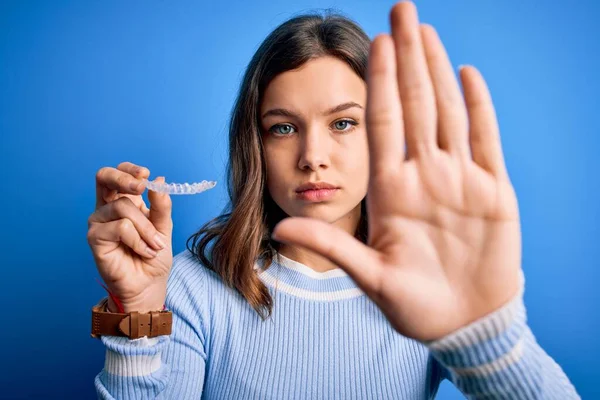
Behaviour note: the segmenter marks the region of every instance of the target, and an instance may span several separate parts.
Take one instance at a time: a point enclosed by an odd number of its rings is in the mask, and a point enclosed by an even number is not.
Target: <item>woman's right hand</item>
[[[147,192],[151,208],[147,207],[141,195],[145,188],[141,180],[149,178],[150,172],[147,168],[123,161],[117,168],[107,167],[101,168],[96,175],[96,208],[88,220],[88,242],[92,250],[99,273],[110,291],[122,302],[125,312],[136,311],[141,313],[160,310],[165,302],[167,281],[173,261],[172,240],[172,203],[169,195],[152,191]],[[114,312],[119,311],[109,297],[109,310]],[[164,177],[158,177],[155,182],[164,182]]]

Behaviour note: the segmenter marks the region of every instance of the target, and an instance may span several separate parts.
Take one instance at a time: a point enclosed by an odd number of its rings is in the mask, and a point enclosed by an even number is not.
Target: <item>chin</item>
[[[301,217],[312,218],[324,221],[325,222],[332,223],[336,221],[343,216],[343,213],[336,212],[329,208],[323,207],[323,204],[317,204],[319,203],[304,207],[300,209],[296,209],[293,213],[288,215],[296,217]]]

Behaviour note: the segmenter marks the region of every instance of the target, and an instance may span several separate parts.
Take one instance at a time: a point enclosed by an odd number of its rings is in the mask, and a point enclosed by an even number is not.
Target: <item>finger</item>
[[[104,223],[125,218],[131,221],[133,225],[145,242],[157,249],[162,249],[165,247],[164,242],[159,234],[157,229],[148,218],[145,217],[140,209],[134,205],[129,198],[123,197],[102,207],[90,216],[89,223]]]
[[[117,169],[128,173],[138,179],[148,179],[150,174],[150,170],[146,167],[140,166],[130,162],[123,162],[117,166]],[[149,210],[145,203],[143,198],[139,195],[135,195],[123,194],[116,192],[118,191],[111,190],[111,193],[103,198],[107,202],[113,201],[121,197],[126,197],[130,198],[137,207],[143,212],[146,217],[149,217]]]
[[[144,200],[141,195],[133,195],[117,193],[115,191],[115,195],[111,198],[103,198],[108,203],[122,197],[126,197],[130,199],[136,207],[140,209],[144,215],[148,218],[149,216],[149,210]]]
[[[141,256],[148,258],[152,258],[156,256],[157,252],[148,246],[148,245],[140,235],[139,232],[132,221],[126,218],[120,219],[98,224],[89,230],[88,241],[92,247],[104,241],[113,242],[121,242]]]
[[[149,218],[150,216],[150,209],[146,206],[145,202],[142,202],[142,205],[141,210],[146,218]]]
[[[396,73],[396,67],[393,41],[389,35],[379,35],[373,40],[369,53],[366,118],[370,158],[370,172],[372,176],[379,175],[400,166],[405,157],[404,150],[404,136],[402,118],[402,109],[400,103]]]
[[[173,228],[172,217],[172,202],[169,194],[157,192],[149,189],[148,194],[148,198],[150,203],[149,218],[158,231],[164,235],[166,240],[170,242]],[[165,177],[159,177],[153,181],[165,183]]]
[[[149,177],[150,173],[149,169],[145,167],[137,165],[133,163],[129,162],[121,162],[117,167],[117,169],[126,172],[135,177],[139,179],[146,179]]]
[[[438,133],[438,143],[440,148],[459,157],[469,158],[468,137],[468,122],[466,109],[461,91],[452,66],[446,51],[434,27],[423,23],[420,28],[421,35],[430,75],[432,81],[435,94],[438,123],[437,129]]]
[[[128,173],[136,178],[140,180],[144,179],[148,179],[150,175],[150,171],[148,168],[129,162],[123,162],[117,166],[117,169]],[[147,208],[142,197],[134,195],[134,196],[126,195],[129,197],[136,200],[133,202],[143,211]],[[144,189],[142,186],[142,193]]]
[[[331,260],[341,268],[367,293],[379,293],[380,284],[383,272],[377,251],[365,245],[346,232],[327,223],[319,220],[307,218],[298,218],[287,218],[280,222],[273,230],[273,238],[280,242],[301,246]]]
[[[140,195],[144,191],[145,187],[142,183],[141,179],[138,179],[129,173],[110,167],[103,167],[96,173],[96,209],[106,204],[108,202],[104,198],[109,198],[118,192],[136,195]]]
[[[436,113],[434,93],[428,70],[420,35],[417,11],[415,5],[411,2],[403,1],[394,6],[390,14],[392,32],[396,48],[396,57],[398,68],[398,79],[401,102],[403,110],[405,132],[408,156],[410,158],[430,153],[437,149],[436,128]]]
[[[502,150],[498,124],[490,93],[484,79],[478,70],[471,66],[461,68],[460,73],[463,86],[470,126],[469,131],[471,151],[474,162],[497,177],[502,178],[507,178],[507,173]]]

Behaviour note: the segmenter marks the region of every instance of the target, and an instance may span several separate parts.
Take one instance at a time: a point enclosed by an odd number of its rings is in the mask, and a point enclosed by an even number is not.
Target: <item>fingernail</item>
[[[137,191],[139,186],[141,182],[135,181],[130,183],[130,189],[134,191]]]
[[[154,240],[158,247],[161,247],[159,248],[163,249],[167,246],[166,245],[162,239],[160,238],[159,234],[157,234],[154,236]]]
[[[149,247],[148,248],[147,246],[146,251],[151,257],[155,257],[157,254],[158,253]]]

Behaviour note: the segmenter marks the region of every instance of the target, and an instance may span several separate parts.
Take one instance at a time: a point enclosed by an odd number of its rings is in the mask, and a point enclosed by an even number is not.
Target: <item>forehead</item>
[[[274,107],[292,108],[300,111],[308,108],[318,110],[328,109],[338,104],[350,101],[354,101],[364,105],[366,98],[366,83],[352,69],[348,64],[334,57],[325,56],[308,61],[298,69],[284,72],[278,75],[270,82],[265,91],[261,108],[262,112]]]

